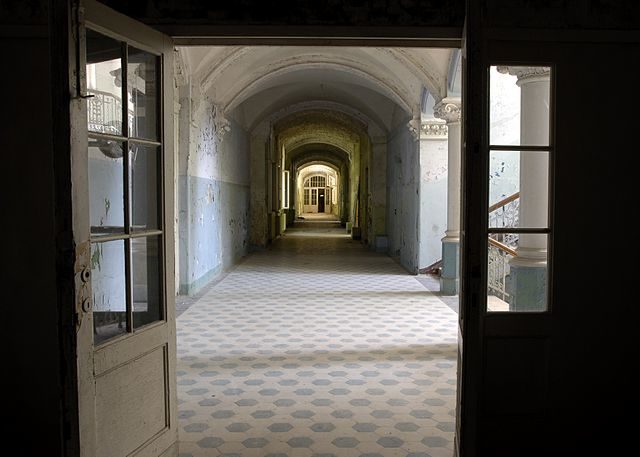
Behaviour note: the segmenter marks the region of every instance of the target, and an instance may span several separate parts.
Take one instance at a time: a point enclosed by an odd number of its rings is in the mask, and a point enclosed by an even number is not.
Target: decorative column
[[[454,295],[458,294],[459,272],[459,246],[460,224],[460,213],[461,157],[461,98],[443,98],[434,108],[435,117],[443,119],[447,122],[448,136],[447,193],[447,229],[442,240],[442,259],[443,263],[440,284],[443,295]]]
[[[510,311],[542,311],[546,309],[547,291],[547,237],[543,235],[520,234],[516,257],[510,261]],[[531,146],[549,146],[549,120],[550,72],[548,67],[499,67],[498,71],[517,76],[517,83],[521,90],[521,107],[520,144]],[[549,156],[545,153],[526,151],[520,151],[520,187],[519,226],[526,228],[539,228],[548,226],[548,196]]]

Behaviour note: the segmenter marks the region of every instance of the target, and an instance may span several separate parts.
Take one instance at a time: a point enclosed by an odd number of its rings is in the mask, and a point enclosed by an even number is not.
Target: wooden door
[[[590,265],[620,263],[624,254],[599,252],[597,213],[607,206],[607,192],[592,184],[602,178],[610,190],[630,204],[629,193],[621,191],[627,184],[615,181],[617,166],[601,160],[601,150],[624,150],[632,131],[631,102],[624,105],[625,116],[589,116],[593,101],[584,97],[602,87],[635,87],[634,72],[621,64],[626,56],[638,55],[638,34],[616,34],[600,28],[597,11],[576,8],[570,20],[556,11],[532,6],[517,16],[506,14],[491,2],[467,2],[463,63],[465,77],[463,99],[463,189],[460,366],[457,453],[462,456],[594,455],[600,453],[611,454],[621,446],[626,396],[633,389],[624,371],[633,334],[621,293],[610,287],[589,287]],[[613,227],[623,223],[623,213],[606,220]],[[573,26],[585,23],[592,30],[570,30]],[[508,203],[494,204],[509,195],[518,195]],[[617,131],[615,140],[597,132]],[[599,421],[597,417],[620,418],[619,422]],[[510,103],[519,105],[517,109],[506,109]]]
[[[320,213],[324,213],[325,211],[325,189],[318,188],[318,208],[317,212]]]
[[[72,140],[75,237],[78,243],[77,270],[81,271],[82,284],[78,296],[79,319],[77,329],[78,390],[81,456],[111,457],[168,455],[174,452],[177,438],[174,251],[173,92],[172,42],[169,38],[96,2],[88,1],[78,37],[80,53],[80,92],[85,101],[75,113]]]

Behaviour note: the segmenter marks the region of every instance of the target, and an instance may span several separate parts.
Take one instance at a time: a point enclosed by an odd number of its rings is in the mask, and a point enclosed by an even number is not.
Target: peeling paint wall
[[[221,137],[215,130],[213,101],[193,92],[190,99],[181,99],[182,136],[188,119],[188,144],[182,141],[180,154],[188,158],[180,164],[186,167],[186,174],[182,169],[179,178],[179,193],[180,293],[190,295],[195,293],[215,277],[235,264],[248,252],[249,200],[249,136],[238,123],[230,121],[231,130]]]
[[[387,145],[385,137],[379,137],[373,139],[371,146],[371,165],[369,170],[370,176],[370,211],[369,215],[370,233],[370,243],[375,246],[375,236],[387,236],[386,217],[387,189]]]
[[[420,139],[420,198],[419,249],[418,268],[424,268],[430,266],[442,257],[442,250],[441,239],[445,236],[447,209],[447,176],[448,144],[446,136],[441,139]]]
[[[389,135],[387,150],[387,222],[389,249],[389,254],[398,260],[403,267],[411,273],[417,273],[419,248],[418,239],[419,213],[419,189],[420,177],[419,154],[419,144],[403,122]]]

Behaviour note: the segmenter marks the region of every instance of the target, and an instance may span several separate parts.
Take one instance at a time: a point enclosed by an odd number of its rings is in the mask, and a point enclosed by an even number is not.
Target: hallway
[[[252,254],[177,319],[178,356],[179,436],[181,457],[216,456],[413,456],[450,457],[453,453],[457,315],[386,255],[373,253],[349,238],[338,224],[298,222],[268,250]]]

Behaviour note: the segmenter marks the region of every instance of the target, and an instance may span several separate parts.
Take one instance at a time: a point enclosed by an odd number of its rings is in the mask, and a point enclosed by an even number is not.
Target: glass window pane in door
[[[87,99],[88,117],[88,131],[118,135],[122,135],[123,108],[122,103],[122,43],[87,28],[86,37],[86,51],[87,55],[86,76],[87,94],[94,96]]]
[[[131,224],[133,231],[160,229],[159,210],[159,201],[160,191],[158,178],[159,174],[159,160],[160,148],[155,146],[131,144],[129,157],[130,165]]]
[[[549,130],[550,122],[550,92],[551,68],[546,66],[492,66],[489,71],[490,87],[490,96],[489,100],[490,108],[490,145],[509,145],[548,146],[550,142]]]
[[[89,138],[88,159],[88,171],[91,231],[92,236],[108,235],[124,233],[124,193],[123,142]]]
[[[547,228],[549,216],[549,151],[490,151],[489,170],[489,228]]]
[[[487,312],[545,312],[548,308],[547,300],[548,280],[548,235],[544,234],[503,233],[489,235],[488,254],[488,283]]]
[[[131,253],[133,313],[133,323],[134,329],[163,319],[164,315],[162,294],[161,245],[161,237],[158,236],[131,238]]]
[[[91,280],[94,328],[94,344],[99,344],[121,334],[126,333],[127,329],[126,320],[126,285],[124,240],[117,240],[101,243],[94,243],[91,247]]]
[[[158,131],[159,82],[159,56],[128,46],[128,61],[127,84],[128,104],[129,136],[154,140],[158,140]]]

